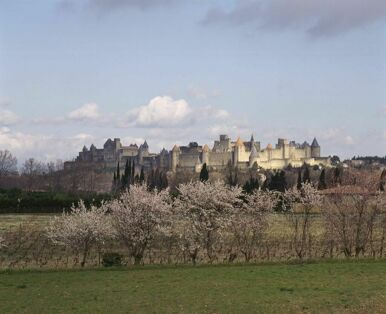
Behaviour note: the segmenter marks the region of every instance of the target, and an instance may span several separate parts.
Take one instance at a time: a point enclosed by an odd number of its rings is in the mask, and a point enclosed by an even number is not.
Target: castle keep
[[[315,137],[311,145],[306,142],[299,144],[293,141],[289,141],[285,139],[279,139],[274,148],[270,143],[265,148],[261,148],[260,142],[254,141],[253,135],[249,141],[242,141],[239,137],[237,141],[233,141],[226,135],[220,135],[219,140],[215,141],[212,150],[208,145],[200,146],[196,142],[192,142],[187,146],[180,146],[175,145],[171,151],[163,150],[157,154],[149,152],[149,147],[146,141],[138,147],[135,143],[128,146],[123,146],[118,138],[107,140],[102,149],[97,149],[93,144],[88,150],[85,146],[79,154],[75,161],[65,163],[65,168],[70,168],[76,163],[98,163],[103,164],[104,169],[113,171],[119,161],[123,168],[126,160],[134,161],[138,172],[143,167],[145,171],[158,168],[161,170],[176,172],[183,170],[199,172],[205,162],[211,170],[222,170],[231,165],[240,169],[246,169],[254,167],[260,167],[264,169],[282,169],[289,166],[296,167],[300,167],[304,164],[330,166],[330,159],[325,157],[321,157],[321,149]]]

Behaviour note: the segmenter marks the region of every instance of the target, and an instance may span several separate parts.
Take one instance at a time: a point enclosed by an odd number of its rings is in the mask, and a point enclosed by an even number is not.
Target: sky
[[[252,134],[264,146],[276,143],[278,137],[304,142],[317,137],[324,156],[336,154],[344,158],[360,155],[386,155],[386,1],[379,0],[110,0],[0,0],[0,150],[10,150],[21,162],[30,156],[44,161],[59,159],[71,160],[84,145],[101,147],[108,138],[120,137],[124,145],[148,141],[152,153],[194,141],[210,145],[222,133],[248,140]]]

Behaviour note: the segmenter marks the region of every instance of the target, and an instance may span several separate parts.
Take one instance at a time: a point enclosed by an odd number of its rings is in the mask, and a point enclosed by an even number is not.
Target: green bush
[[[90,206],[91,204],[98,205],[104,200],[110,200],[112,195],[106,194],[83,194],[77,195],[68,193],[50,192],[31,192],[14,189],[7,190],[3,189],[0,189],[0,213],[56,213],[61,212],[64,210],[69,210],[73,204],[78,203],[81,199],[85,202],[86,206]]]
[[[103,253],[102,265],[105,267],[111,267],[118,266],[122,266],[122,260],[123,256],[121,254],[117,253],[105,253],[104,255]]]

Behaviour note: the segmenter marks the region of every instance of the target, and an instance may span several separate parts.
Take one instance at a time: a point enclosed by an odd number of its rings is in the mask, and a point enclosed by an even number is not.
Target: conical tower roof
[[[273,148],[272,144],[268,144],[267,147],[268,150],[272,150]]]
[[[254,143],[254,135],[252,133],[251,137],[250,142]]]
[[[314,138],[313,143],[312,141],[311,147],[320,147],[318,142],[316,138]]]
[[[240,137],[238,137],[238,139],[235,144],[236,147],[240,147],[244,146],[244,144]]]
[[[203,152],[209,152],[210,150],[209,146],[206,144],[205,144],[203,148]]]

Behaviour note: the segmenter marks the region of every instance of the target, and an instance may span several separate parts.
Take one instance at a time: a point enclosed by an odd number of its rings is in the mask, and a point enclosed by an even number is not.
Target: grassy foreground
[[[318,313],[330,312],[343,313],[377,313],[386,312],[386,262],[364,262],[341,262],[298,265],[263,265],[188,267],[148,267],[126,270],[49,271],[13,271],[0,273],[0,313],[199,313],[254,313],[258,312],[269,313],[307,312]]]

